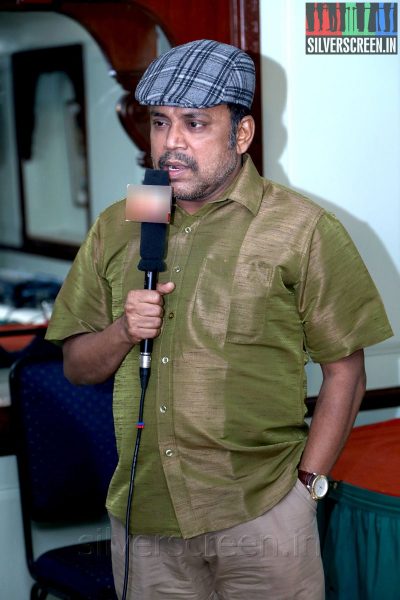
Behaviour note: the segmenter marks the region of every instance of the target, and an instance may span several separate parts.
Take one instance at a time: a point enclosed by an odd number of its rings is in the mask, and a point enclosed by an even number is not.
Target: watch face
[[[312,496],[316,499],[320,499],[324,497],[328,491],[328,486],[329,486],[327,477],[323,475],[317,475],[314,480],[312,484]]]

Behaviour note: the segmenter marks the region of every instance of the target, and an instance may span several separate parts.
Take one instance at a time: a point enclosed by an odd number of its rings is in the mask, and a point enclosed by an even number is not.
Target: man
[[[100,382],[115,372],[114,411],[119,463],[109,489],[107,504],[112,524],[113,566],[117,589],[121,594],[124,566],[124,524],[140,391],[138,369],[139,342],[154,337],[152,373],[146,395],[142,443],[138,461],[130,529],[131,558],[128,597],[142,600],[171,599],[321,599],[324,595],[315,513],[316,499],[326,493],[326,480],[351,428],[365,389],[363,349],[392,335],[379,295],[347,233],[334,217],[304,197],[260,177],[247,153],[255,130],[250,111],[254,89],[254,66],[249,56],[235,47],[203,39],[173,49],[151,63],[135,91],[139,102],[150,107],[152,156],[155,168],[168,170],[176,203],[169,230],[165,272],[161,273],[157,291],[143,290],[143,273],[138,272],[140,225],[125,222],[125,202],[115,203],[99,217],[82,247],[56,303],[47,337],[64,341],[65,375],[76,383]],[[310,432],[304,422],[305,363],[309,357],[322,364],[323,382]]]

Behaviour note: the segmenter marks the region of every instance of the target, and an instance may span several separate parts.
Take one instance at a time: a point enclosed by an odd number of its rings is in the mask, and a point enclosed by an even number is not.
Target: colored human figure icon
[[[370,5],[370,11],[368,23],[368,31],[371,32],[375,32],[380,30],[379,25],[379,3],[377,2],[371,2]]]
[[[387,2],[383,4],[384,11],[385,27],[385,32],[389,33],[393,33],[397,32],[397,2],[393,2],[389,3]]]
[[[336,3],[327,3],[327,6],[329,18],[329,29],[332,33],[333,32],[337,31],[338,27],[337,11],[337,7]]]
[[[342,3],[339,3],[340,26],[340,31],[343,32],[346,30],[346,11],[348,12],[346,8],[346,3],[340,2]],[[348,28],[350,28],[350,23],[348,23]],[[351,15],[348,15],[348,21],[350,16]]]
[[[318,17],[319,27],[319,31],[322,31],[323,29],[323,17],[324,5],[322,2],[318,2],[316,6]]]
[[[312,3],[308,2],[307,4],[306,2],[306,11],[307,29],[309,32],[313,32],[314,30],[315,25],[315,21],[314,17],[315,9],[314,3]]]
[[[365,22],[365,3],[356,3],[356,10],[357,28],[358,32],[364,32]]]

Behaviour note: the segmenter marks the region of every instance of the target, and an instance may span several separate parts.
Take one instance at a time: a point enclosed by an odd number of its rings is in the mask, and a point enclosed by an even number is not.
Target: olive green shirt
[[[162,332],[154,344],[151,376],[145,402],[144,427],[137,468],[130,532],[190,537],[205,532],[226,528],[258,516],[277,503],[295,485],[296,469],[307,438],[304,401],[306,386],[304,366],[309,357],[316,362],[332,362],[393,335],[378,293],[348,234],[334,216],[297,193],[261,178],[248,156],[241,171],[224,196],[190,215],[176,206],[168,233],[167,270],[160,274],[160,282],[174,281],[177,289],[165,297],[165,314]],[[125,201],[110,206],[96,221],[80,251],[58,297],[47,335],[50,340],[62,340],[74,334],[101,331],[122,314],[128,290],[143,288],[143,272],[138,271],[140,224],[125,221]],[[114,413],[119,462],[109,488],[107,507],[112,514],[124,522],[140,394],[138,348],[134,346],[115,375]]]

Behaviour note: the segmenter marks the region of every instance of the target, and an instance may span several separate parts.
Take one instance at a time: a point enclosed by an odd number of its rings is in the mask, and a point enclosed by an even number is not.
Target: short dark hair
[[[230,112],[231,122],[231,129],[229,141],[229,147],[232,148],[236,145],[236,137],[238,126],[241,120],[246,116],[250,115],[251,113],[250,109],[245,106],[240,104],[228,103],[228,107]]]

